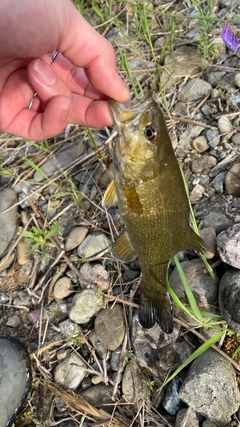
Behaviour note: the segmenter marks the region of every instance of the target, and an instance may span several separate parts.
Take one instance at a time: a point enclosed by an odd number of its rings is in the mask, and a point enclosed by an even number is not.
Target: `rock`
[[[97,338],[101,343],[103,347],[110,350],[114,350],[118,348],[121,344],[123,340],[125,333],[125,324],[123,310],[122,308],[118,303],[111,308],[107,308],[101,311],[96,317],[94,326]]]
[[[176,376],[177,377],[174,377],[172,381],[168,384],[166,393],[164,399],[162,403],[163,408],[171,415],[175,415],[179,410],[181,408],[182,404],[181,400],[179,396],[179,391],[183,381],[180,377]]]
[[[9,256],[7,256],[7,255],[0,260],[0,272],[1,272],[8,268],[13,262],[15,258],[15,254],[14,252]],[[1,246],[1,241],[0,244]]]
[[[111,249],[112,244],[105,234],[99,231],[95,231],[88,235],[80,245],[77,250],[78,256],[84,259],[85,260],[91,260],[100,258],[100,257]]]
[[[184,427],[199,427],[199,421],[197,417],[196,413],[193,409],[189,408],[187,409],[184,408],[179,411],[176,418],[175,427],[182,427],[184,424]]]
[[[217,159],[214,157],[210,155],[204,155],[206,156],[202,156],[192,161],[191,166],[192,172],[195,173],[201,172],[204,170],[208,170],[213,167],[217,164]]]
[[[8,209],[12,206],[17,202],[17,196],[14,190],[10,188],[6,188],[0,191],[0,258],[5,254],[9,247],[16,233],[17,229],[17,206],[13,207],[7,213],[3,212]]]
[[[227,229],[231,224],[227,216],[223,214],[216,212],[211,212],[210,214],[206,215],[203,219],[203,228],[208,227],[214,227],[216,231],[217,234],[223,230]]]
[[[206,271],[204,263],[199,259],[195,259],[190,261],[185,261],[181,263],[181,266],[190,286],[196,300],[199,309],[205,312],[207,311],[211,311],[210,306],[213,305],[217,298],[218,292],[218,287],[215,281],[210,277],[208,272]],[[169,280],[172,289],[184,305],[188,305],[188,301],[176,266],[171,274]],[[174,305],[173,310],[174,314],[188,323],[192,326],[199,325],[192,317],[188,316],[186,312]]]
[[[217,250],[220,257],[222,261],[236,268],[240,269],[240,224],[236,224],[217,235]]]
[[[178,101],[189,102],[198,101],[211,94],[212,88],[212,86],[207,82],[201,79],[197,78],[192,78],[192,79],[187,82],[187,83],[180,92],[178,96]]]
[[[80,144],[73,143],[67,145],[67,148],[60,152],[59,152],[49,160],[48,160],[42,165],[40,169],[43,171],[43,174],[37,171],[34,175],[34,181],[39,182],[45,179],[43,175],[51,176],[57,171],[59,171],[64,168],[72,162],[77,158],[82,155],[85,150],[85,145],[80,143]]]
[[[74,296],[69,312],[69,318],[74,322],[81,324],[87,324],[103,307],[103,302],[102,297],[97,294],[93,289],[87,289],[82,291],[78,294]]]
[[[222,314],[227,323],[232,329],[238,333],[240,333],[240,313],[239,309],[240,297],[240,271],[231,269],[225,272],[221,279],[219,289],[219,307]]]
[[[18,291],[17,294],[18,295],[17,298],[14,298],[13,303],[15,305],[23,305],[27,306],[32,304],[32,303],[29,292],[28,292],[24,290],[20,290],[22,291]]]
[[[190,193],[190,200],[192,204],[196,203],[202,198],[204,191],[204,187],[202,185],[198,184],[197,184]]]
[[[112,350],[110,364],[111,364],[111,368],[115,373],[118,369],[121,353],[121,347],[118,348],[113,351]]]
[[[216,232],[214,227],[205,227],[207,228],[203,228],[200,232],[200,235],[202,238],[205,244],[206,250],[206,255],[207,259],[210,259],[214,257],[216,250]]]
[[[64,276],[59,279],[59,281],[58,279],[54,286],[54,298],[57,300],[62,300],[65,298],[66,298],[76,291],[77,290],[73,288],[72,283],[70,278],[66,276]]]
[[[210,147],[214,148],[219,145],[220,141],[220,135],[218,129],[207,129],[206,133],[206,137],[209,143]]]
[[[113,391],[113,387],[109,385],[102,384],[98,384],[85,390],[81,393],[82,398],[84,398],[91,405],[98,407],[110,405],[112,407],[113,403],[112,396],[111,398]]]
[[[225,185],[226,193],[230,195],[232,195],[236,197],[240,197],[240,163],[234,163],[236,164],[232,165],[227,174],[225,180]]]
[[[79,325],[73,322],[69,319],[67,319],[59,323],[59,328],[63,335],[67,338],[76,338],[80,335],[81,329]]]
[[[0,371],[1,375],[0,386],[0,418],[2,426],[12,426],[31,388],[31,368],[29,356],[24,346],[17,340],[13,338],[9,339],[1,337],[0,340],[0,354],[1,366]]]
[[[110,285],[110,279],[109,274],[102,264],[96,264],[92,265],[89,263],[84,263],[80,269],[80,273],[84,276],[84,280],[80,279],[80,284],[84,286],[95,285],[104,291],[108,290]]]
[[[31,248],[31,245],[23,238],[18,242],[17,247],[17,256],[18,264],[20,265],[24,265],[30,262],[31,262],[30,254],[28,254],[28,252]]]
[[[106,187],[111,183],[114,178],[113,171],[113,167],[112,162],[107,169],[102,175],[99,180],[98,184],[100,188],[102,187]]]
[[[234,134],[231,139],[232,143],[238,146],[240,145],[240,133],[238,132]]]
[[[218,120],[218,127],[220,134],[226,134],[232,131],[233,128],[231,123],[229,119],[226,116],[222,115]]]
[[[75,248],[82,243],[82,242],[85,238],[88,232],[88,228],[86,227],[74,227],[69,234],[66,241],[65,246],[65,250],[68,251],[69,251]]]
[[[224,190],[224,185],[226,174],[226,172],[221,172],[216,175],[217,176],[213,179],[212,184],[213,188],[215,189],[216,193],[221,194],[223,194]]]
[[[76,390],[85,376],[86,374],[87,365],[77,353],[72,353],[69,357],[57,366],[54,372],[54,378],[55,382],[65,388],[69,389]]]
[[[66,421],[60,422],[60,424],[58,424],[58,427],[78,427],[79,424],[77,423],[73,420],[68,420]]]
[[[123,398],[128,402],[136,404],[144,397],[144,393],[146,392],[146,378],[145,380],[142,374],[141,378],[139,374],[139,369],[135,362],[131,362],[130,363],[125,370],[123,375],[122,382],[122,390]]]
[[[103,359],[107,357],[108,351],[103,346],[99,339],[97,337],[96,333],[94,329],[92,329],[88,335],[88,338],[93,347],[96,351],[100,358]]]
[[[165,65],[166,69],[163,70],[161,78],[162,87],[167,88],[174,85],[183,78],[197,74],[207,62],[197,51],[197,50],[189,46],[182,46],[175,50],[172,55],[166,56],[165,61]]]
[[[240,88],[240,73],[239,72],[235,74],[234,79],[235,85]]]
[[[189,370],[179,394],[181,398],[184,402],[209,420],[213,421],[219,426],[225,427],[231,420],[231,415],[237,411],[240,401],[240,394],[237,387],[235,370],[230,363],[222,356],[212,349],[208,349],[194,361]]]
[[[162,382],[164,381],[167,375],[175,369],[191,354],[193,350],[189,343],[187,343],[183,338],[182,340],[180,330],[174,327],[172,334],[167,334],[162,331],[160,327],[156,324],[151,328],[147,330],[142,328],[139,322],[137,313],[133,318],[132,329],[132,341],[136,358],[140,367],[146,368],[149,371]]]
[[[35,326],[42,320],[46,320],[48,319],[48,315],[47,310],[44,306],[43,311],[41,308],[37,308],[33,310],[28,313],[28,317],[32,324]]]
[[[15,314],[15,315],[9,317],[6,323],[6,327],[7,326],[14,328],[18,327],[20,325],[21,321],[19,316]]]
[[[199,136],[194,139],[192,144],[194,148],[195,148],[197,152],[201,153],[209,149],[209,146],[206,137],[201,135],[202,136]]]

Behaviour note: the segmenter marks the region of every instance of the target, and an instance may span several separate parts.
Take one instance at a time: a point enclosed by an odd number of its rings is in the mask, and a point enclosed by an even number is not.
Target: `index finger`
[[[68,21],[70,28],[66,25],[64,26],[59,48],[59,51],[77,67],[83,68],[92,86],[109,97],[113,98],[120,102],[124,102],[128,100],[130,96],[129,90],[123,81],[117,73],[114,50],[110,42],[108,41],[90,26],[86,20],[77,12],[73,4],[72,18]]]

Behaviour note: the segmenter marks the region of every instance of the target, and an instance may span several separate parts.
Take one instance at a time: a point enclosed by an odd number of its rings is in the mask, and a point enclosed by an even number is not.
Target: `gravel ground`
[[[179,400],[178,390],[192,371],[199,372],[199,365],[185,368],[179,375],[170,396],[177,396],[172,404],[166,400],[166,389],[160,387],[171,373],[208,338],[219,331],[199,327],[184,312],[174,310],[175,326],[173,334],[166,336],[156,324],[150,331],[143,331],[136,316],[139,299],[137,287],[141,269],[137,260],[128,265],[116,261],[111,254],[111,245],[123,227],[117,206],[106,210],[101,205],[103,194],[113,178],[112,163],[112,146],[115,136],[114,129],[88,130],[70,124],[64,133],[51,140],[36,143],[23,140],[12,135],[0,134],[0,328],[1,336],[18,338],[27,346],[31,356],[33,371],[33,388],[15,426],[59,426],[64,427],[112,425],[117,426],[179,426],[182,419],[191,419],[192,425],[204,425],[204,419],[212,425],[236,426],[240,402],[237,386],[240,366],[238,354],[239,338],[235,333],[226,334],[217,348],[229,367],[229,358],[235,355],[231,373],[232,388],[229,392],[233,398],[219,422],[212,407],[202,411],[185,397]],[[238,241],[239,227],[231,233],[226,231],[240,223],[240,112],[240,59],[237,52],[229,50],[220,36],[225,23],[231,23],[231,30],[238,36],[240,6],[237,0],[195,1],[167,2],[86,2],[84,12],[89,21],[115,45],[118,71],[131,89],[133,97],[151,87],[164,113],[176,155],[185,173],[196,221],[207,248],[207,256],[218,282],[234,267],[234,284],[238,287],[240,266]],[[208,274],[193,252],[178,255],[200,308],[218,314],[218,286]],[[230,326],[236,331],[240,322],[235,316],[238,306],[226,305],[222,291],[220,304]],[[178,297],[187,304],[172,264],[170,282]],[[217,397],[217,411],[226,402]],[[221,390],[230,380],[223,375]],[[225,237],[218,238],[220,232],[228,233]],[[186,382],[181,393],[186,394]],[[196,412],[203,414],[196,419]],[[193,334],[196,325],[199,332]]]

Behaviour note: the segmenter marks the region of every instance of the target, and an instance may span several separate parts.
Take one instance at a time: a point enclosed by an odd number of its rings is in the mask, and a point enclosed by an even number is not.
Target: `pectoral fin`
[[[108,206],[117,204],[117,198],[116,189],[114,181],[112,181],[107,188],[103,197],[102,204],[103,207],[107,207]]]
[[[129,262],[133,261],[136,257],[136,254],[132,246],[128,235],[126,231],[123,232],[123,233],[118,236],[113,246],[112,251],[113,256],[118,259],[124,262]]]

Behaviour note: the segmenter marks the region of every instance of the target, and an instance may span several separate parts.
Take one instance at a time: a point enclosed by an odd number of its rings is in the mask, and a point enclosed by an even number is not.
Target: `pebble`
[[[110,362],[111,366],[111,368],[115,373],[118,369],[121,353],[121,347],[119,347],[112,351],[111,356]]]
[[[221,231],[225,230],[231,225],[230,221],[227,216],[221,213],[215,212],[214,211],[210,213],[203,218],[203,228],[208,227],[214,227],[216,231],[216,234],[220,233]]]
[[[230,121],[227,117],[223,115],[218,120],[218,127],[220,134],[227,134],[232,131],[232,125]]]
[[[206,255],[207,259],[210,259],[214,257],[215,256],[216,248],[216,231],[214,227],[205,227],[207,228],[203,228],[200,232],[200,235],[202,238],[205,244],[206,250]]]
[[[240,271],[238,270],[228,269],[224,274],[221,279],[219,289],[219,307],[222,314],[227,323],[232,329],[238,333],[240,333],[240,313],[239,309],[240,291]]]
[[[15,315],[9,317],[6,323],[6,325],[10,327],[15,328],[19,326],[21,322],[21,320],[19,316],[15,314]]]
[[[101,176],[99,180],[98,184],[100,188],[104,187],[105,188],[112,182],[114,178],[112,162],[107,169]]]
[[[1,426],[12,426],[20,409],[30,390],[31,389],[30,360],[27,352],[20,342],[15,339],[9,339],[1,337],[0,342],[1,379],[0,384],[0,414]]]
[[[88,232],[88,228],[86,227],[74,227],[69,234],[66,241],[65,246],[65,250],[68,251],[72,250],[73,249],[80,245],[85,238]]]
[[[213,179],[212,184],[213,188],[215,189],[216,193],[221,194],[223,194],[225,188],[224,187],[225,180],[227,172],[219,172],[221,173],[217,174],[215,178]]]
[[[173,333],[169,334],[164,333],[158,325],[156,324],[151,328],[147,330],[142,328],[139,322],[138,316],[136,313],[133,317],[132,328],[132,342],[136,358],[140,367],[145,368],[154,376],[163,382],[168,374],[178,367],[191,354],[193,350],[190,344],[185,340],[181,336],[180,330],[174,327]]]
[[[209,146],[207,140],[205,136],[200,135],[193,140],[192,144],[196,151],[200,153],[204,152],[209,149]]]
[[[58,424],[58,427],[78,427],[79,424],[76,422],[72,420],[68,420],[66,421],[60,422],[60,424]]]
[[[204,191],[204,187],[202,185],[198,184],[197,184],[190,193],[190,200],[192,204],[196,203],[202,198]]]
[[[108,290],[110,285],[110,279],[108,271],[106,270],[102,264],[96,264],[92,265],[89,263],[85,263],[81,266],[80,271],[80,273],[84,276],[84,280],[80,280],[81,285],[86,287],[90,285],[95,285],[104,291]]]
[[[176,376],[177,377],[174,377],[172,381],[168,384],[165,396],[162,403],[163,408],[171,415],[176,415],[176,414],[180,409],[182,405],[182,402],[179,396],[179,391],[183,381],[180,377]]]
[[[207,129],[206,134],[207,141],[209,142],[210,147],[214,148],[219,145],[220,141],[220,135],[218,129]]]
[[[109,350],[114,350],[118,348],[122,343],[125,333],[125,324],[123,310],[122,308],[118,303],[111,308],[107,308],[99,313],[96,317],[94,326],[96,335],[98,339],[101,343],[103,347]]]
[[[236,86],[240,88],[240,73],[239,72],[235,74],[234,78],[234,82]]]
[[[0,191],[0,258],[5,254],[9,247],[16,233],[17,229],[17,205],[5,213],[4,211],[14,205],[17,201],[17,195],[15,191],[10,188],[6,188]]]
[[[195,359],[189,370],[179,393],[180,397],[185,403],[198,412],[221,427],[225,427],[231,421],[231,415],[235,413],[239,407],[240,395],[237,385],[235,371],[231,364],[221,355],[212,349],[209,349]]]
[[[217,163],[217,159],[214,157],[210,155],[204,155],[196,159],[191,162],[191,169],[193,173],[198,173],[203,171],[204,170],[208,170],[215,166]]]
[[[66,298],[76,291],[77,290],[73,288],[72,283],[70,278],[66,276],[62,276],[59,280],[58,279],[54,286],[54,292],[53,290],[54,296],[54,298],[57,300],[62,300],[65,298]]]
[[[15,258],[15,253],[13,252],[9,255],[11,256],[7,256],[7,255],[0,260],[0,272],[1,272],[7,269],[13,262]],[[1,245],[1,240],[0,242],[0,247]]]
[[[21,238],[17,245],[17,260],[19,265],[24,265],[29,263],[30,262],[31,262],[30,254],[28,254],[28,252],[31,248],[31,245],[25,240],[27,239]]]
[[[146,382],[148,382],[143,377],[143,375],[140,376],[139,371],[139,369],[136,364],[137,363],[131,362],[127,366],[124,372],[122,380],[122,392],[124,400],[133,404],[138,404],[139,401],[143,399],[144,395],[144,393],[148,390],[144,390],[147,388]]]
[[[24,290],[21,290],[17,292],[17,298],[14,298],[13,303],[15,305],[23,305],[27,306],[27,305],[31,304],[31,299],[29,294],[30,293]]]
[[[235,164],[231,166],[231,167],[227,173],[225,180],[225,185],[226,193],[233,196],[238,197],[240,196],[240,163],[235,163]]]
[[[77,252],[79,257],[83,258],[85,260],[99,259],[101,257],[107,252],[111,249],[112,244],[111,242],[105,234],[99,231],[95,231],[88,235],[78,247]]]
[[[233,267],[240,269],[240,224],[235,224],[226,230],[221,232],[217,237],[217,250],[220,258],[224,262]]]
[[[42,320],[47,320],[48,318],[47,308],[46,310],[45,306],[42,311],[41,308],[37,308],[28,313],[28,317],[31,322],[34,326],[38,324],[42,318]]]
[[[181,266],[190,286],[196,300],[196,302],[200,310],[205,311],[211,311],[210,306],[214,304],[217,298],[218,294],[218,287],[215,281],[211,278],[209,274],[206,270],[204,263],[201,259],[194,259],[192,260],[181,262]],[[188,305],[188,301],[177,269],[176,266],[170,276],[169,281],[172,289],[184,305]],[[180,308],[174,305],[173,310],[174,314],[181,319],[188,322],[192,326],[199,325],[192,317],[187,315],[187,313]]]
[[[167,71],[163,70],[161,77],[161,82],[164,88],[167,88],[174,85],[183,78],[197,74],[207,62],[193,47],[185,45],[178,48],[174,51],[172,55],[166,56],[165,60],[165,64]]]
[[[174,426],[175,427],[182,427],[184,424],[184,427],[199,427],[199,421],[197,417],[196,413],[193,409],[189,408],[187,409],[183,408],[182,410],[181,408],[177,414],[176,419]]]
[[[240,145],[240,133],[238,132],[234,134],[231,139],[232,143],[238,146]]]
[[[74,322],[81,324],[87,324],[103,307],[103,302],[102,297],[97,294],[93,289],[86,289],[75,295],[73,299],[72,304],[69,310],[69,318]]]
[[[59,323],[59,328],[63,335],[67,338],[74,338],[80,335],[81,329],[79,325],[69,319],[67,319]]]
[[[109,405],[112,407],[113,403],[112,396],[111,398],[113,391],[113,387],[109,385],[102,384],[98,384],[85,390],[81,393],[82,398],[84,398],[89,404],[94,406],[97,407],[101,406],[100,407]]]
[[[192,79],[187,82],[187,83],[180,92],[178,96],[178,100],[180,101],[187,102],[199,101],[211,94],[212,90],[212,86],[207,82],[201,79],[197,78],[192,78]]]
[[[87,365],[77,353],[72,353],[70,357],[69,357],[57,366],[54,372],[54,379],[56,383],[67,389],[76,390],[85,376],[86,372]]]

